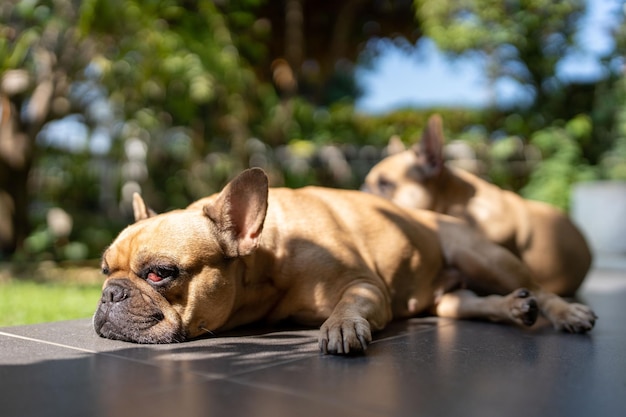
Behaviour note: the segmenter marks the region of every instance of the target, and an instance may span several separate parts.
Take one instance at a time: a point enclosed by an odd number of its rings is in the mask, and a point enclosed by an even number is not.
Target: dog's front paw
[[[371,342],[371,333],[370,326],[367,320],[361,317],[339,318],[330,317],[321,327],[319,341],[320,350],[325,354],[339,354],[362,353],[367,349],[367,345]]]
[[[569,303],[567,307],[554,316],[552,320],[554,327],[558,330],[562,330],[571,333],[584,333],[589,331],[594,327],[597,317],[591,308],[585,305],[577,303]]]
[[[507,296],[505,298],[508,302],[510,318],[515,322],[527,326],[531,326],[536,322],[539,312],[538,304],[531,292],[524,288],[521,288],[511,293]]]

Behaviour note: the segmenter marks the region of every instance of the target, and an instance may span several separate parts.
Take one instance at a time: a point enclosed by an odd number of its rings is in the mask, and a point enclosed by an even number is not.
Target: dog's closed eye
[[[147,280],[151,281],[156,283],[162,281],[164,278],[161,276],[160,276],[153,272],[149,272],[147,276]]]
[[[395,183],[392,181],[382,176],[378,178],[378,180],[377,185],[380,193],[384,195],[392,194],[395,190]]]
[[[147,268],[144,273],[139,276],[141,276],[148,281],[155,284],[159,284],[169,280],[174,279],[178,277],[180,273],[179,268],[174,265],[154,265]]]

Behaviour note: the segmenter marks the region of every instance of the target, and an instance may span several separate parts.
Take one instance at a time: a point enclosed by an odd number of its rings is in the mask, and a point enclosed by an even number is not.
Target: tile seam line
[[[18,339],[40,343],[68,349],[78,351],[85,353],[90,353],[97,354],[101,352],[99,352],[88,349],[81,348],[74,346],[53,342],[47,341],[40,339],[15,334],[6,332],[0,331],[0,335]]]
[[[121,360],[137,363],[154,367],[161,368],[160,365],[152,361],[139,360],[116,354],[113,352],[107,352],[91,350],[63,344],[29,337],[0,331],[0,336],[4,336],[63,348],[84,353],[106,356]],[[204,378],[210,380],[222,380],[261,370],[275,366],[283,365],[288,363],[311,358],[306,356],[304,357],[280,361],[271,365],[260,366],[250,370],[240,372],[236,372],[231,374],[211,373],[192,371],[190,373]]]
[[[151,366],[161,367],[152,362],[134,359],[123,356],[110,352],[97,351],[59,343],[44,340],[2,331],[0,331],[0,336],[4,336],[44,344],[63,348],[84,353],[87,353],[106,356]],[[243,371],[225,375],[223,374],[192,373],[201,375],[209,379],[221,379],[236,378],[252,372],[252,371]],[[375,340],[371,344],[376,344],[388,340],[392,340],[406,336],[406,334],[403,334]],[[309,357],[303,357],[282,362],[275,365],[269,365],[260,367],[260,369],[272,367],[278,365],[306,359]],[[428,331],[433,331],[429,328],[417,332]],[[452,323],[444,324],[442,325],[447,325]],[[258,371],[259,369],[255,369],[254,371]]]
[[[139,360],[120,355],[110,352],[96,351],[63,344],[43,340],[9,333],[0,331],[0,336],[5,336],[44,344],[64,348],[83,353],[87,353],[96,355],[100,355],[121,360],[140,364],[157,368],[162,368],[160,365],[154,362],[150,361]],[[201,376],[208,380],[215,380],[224,379],[225,375],[221,374],[190,372],[197,376]]]

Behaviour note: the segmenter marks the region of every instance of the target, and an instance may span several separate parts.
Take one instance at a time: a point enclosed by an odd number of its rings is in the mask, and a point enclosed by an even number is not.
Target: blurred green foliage
[[[590,166],[583,156],[582,149],[585,142],[591,140],[592,126],[589,117],[581,115],[569,121],[562,127],[550,127],[536,132],[531,138],[530,143],[538,148],[542,155],[542,162],[530,174],[530,181],[521,191],[522,195],[528,198],[548,202],[565,209],[569,208],[569,191],[572,184],[581,181],[592,180],[598,178],[598,171]]]
[[[197,2],[122,0],[8,0],[0,8],[0,71],[26,69],[30,78],[28,90],[8,97],[17,109],[33,101],[42,66],[41,51],[47,51],[53,58],[54,87],[44,125],[28,127],[34,153],[28,179],[30,233],[20,250],[11,256],[15,260],[74,260],[97,257],[123,226],[131,221],[130,196],[138,190],[157,212],[185,206],[193,200],[218,191],[230,177],[245,167],[258,166],[268,171],[273,185],[294,187],[312,184],[356,189],[371,166],[381,158],[390,136],[397,135],[407,144],[418,140],[428,115],[437,112],[443,115],[447,138],[469,145],[478,160],[477,172],[502,186],[567,209],[571,184],[577,181],[603,178],[626,179],[626,84],[623,69],[615,69],[614,61],[625,55],[624,24],[616,30],[616,50],[605,58],[607,77],[598,83],[563,85],[554,75],[564,49],[570,45],[585,4],[579,0],[552,2],[546,0],[501,2],[491,0],[443,1],[415,0],[414,30],[405,35],[412,43],[421,31],[452,55],[479,53],[490,57],[492,82],[510,76],[532,90],[533,102],[518,108],[456,109],[452,108],[406,109],[382,115],[368,115],[355,112],[354,102],[359,90],[351,72],[331,72],[324,82],[303,81],[299,93],[286,94],[269,74],[276,47],[276,32],[282,29],[272,13],[283,10],[266,0],[201,1]],[[351,40],[350,51],[361,51],[365,60],[373,56],[366,39],[397,35],[390,23],[370,10],[364,16],[371,20]],[[344,68],[331,52],[327,45],[316,57],[320,67]],[[51,210],[61,207],[72,223],[64,230],[64,216],[50,219]],[[294,78],[306,76],[303,68],[294,68]],[[364,36],[366,27],[381,29]]]

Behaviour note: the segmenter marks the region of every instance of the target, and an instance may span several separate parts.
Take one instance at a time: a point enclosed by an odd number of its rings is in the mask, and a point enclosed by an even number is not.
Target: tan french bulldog
[[[587,306],[567,302],[542,290],[533,283],[525,266],[508,251],[492,243],[457,220],[426,211],[408,211],[382,198],[361,192],[309,187],[294,190],[282,188],[268,189],[268,178],[261,169],[250,169],[240,174],[218,194],[195,202],[186,209],[155,215],[137,194],[134,201],[135,223],[123,230],[103,255],[102,268],[106,277],[101,300],[93,320],[95,331],[103,337],[142,343],[178,342],[261,320],[274,321],[288,319],[307,325],[322,325],[318,343],[324,353],[344,354],[363,351],[371,340],[371,332],[382,329],[393,319],[433,313],[443,317],[485,319],[531,326],[541,311],[557,328],[573,332],[586,332],[594,326],[595,315]],[[491,294],[507,294],[478,297],[471,289],[487,290]]]
[[[591,265],[592,256],[584,237],[572,222],[559,210],[545,203],[525,199],[510,191],[504,190],[468,172],[444,165],[443,149],[444,141],[441,117],[435,114],[429,120],[420,142],[410,148],[391,155],[379,162],[367,175],[362,189],[386,198],[403,207],[431,210],[459,218],[482,233],[490,240],[508,249],[521,258],[531,270],[534,279],[544,290],[565,296],[572,296],[581,285]]]

